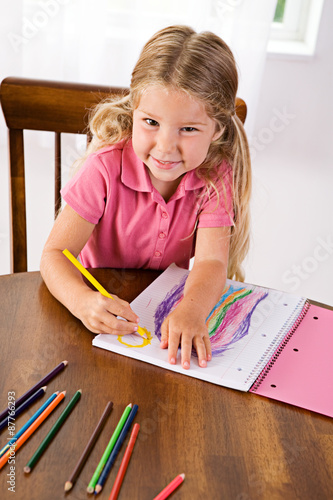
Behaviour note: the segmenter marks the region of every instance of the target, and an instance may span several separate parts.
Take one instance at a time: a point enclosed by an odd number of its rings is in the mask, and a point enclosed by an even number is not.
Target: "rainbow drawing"
[[[207,324],[212,347],[212,351],[213,355],[222,355],[227,350],[231,348],[233,344],[246,336],[249,332],[252,314],[259,303],[267,297],[268,291],[255,290],[232,284],[228,284],[223,292],[220,300],[215,306],[207,318]],[[155,326],[155,333],[160,340],[161,337],[161,326],[164,320],[167,316],[178,304],[182,300],[184,288],[187,276],[184,276],[177,285],[172,288],[155,310],[154,318]],[[193,354],[196,354],[193,349]]]

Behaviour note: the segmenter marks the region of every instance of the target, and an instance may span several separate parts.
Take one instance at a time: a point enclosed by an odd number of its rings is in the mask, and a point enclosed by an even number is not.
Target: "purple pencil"
[[[25,401],[36,391],[47,384],[50,380],[54,377],[68,365],[68,361],[63,361],[37,383],[19,398],[15,402],[15,406],[19,406]],[[0,415],[0,422],[8,415],[9,408],[7,407]]]
[[[44,395],[47,387],[45,386],[39,389],[35,392],[25,401],[22,404],[18,406],[15,403],[15,418],[30,406],[31,404]],[[1,419],[0,426],[0,430],[1,430],[8,425],[8,413],[2,421]]]

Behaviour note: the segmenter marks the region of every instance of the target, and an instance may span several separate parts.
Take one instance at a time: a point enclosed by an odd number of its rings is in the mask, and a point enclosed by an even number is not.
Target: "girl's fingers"
[[[168,334],[168,359],[170,364],[176,364],[179,345],[181,336],[181,334],[175,331],[170,331],[169,329]]]
[[[137,325],[123,320],[117,320],[118,321],[105,322],[101,321],[97,322],[85,323],[85,325],[88,329],[94,333],[98,334],[103,333],[103,334],[124,335],[134,333],[137,331]],[[117,319],[114,317],[115,320]]]
[[[160,346],[163,350],[164,349],[168,347],[168,340],[169,336],[168,327],[169,323],[168,318],[166,318],[161,327],[161,335]]]
[[[204,342],[205,337],[195,337],[193,340],[193,345],[195,348],[197,353],[199,366],[202,367],[206,367],[207,365],[207,352],[206,345],[205,340]]]
[[[181,342],[181,360],[182,366],[185,370],[190,368],[190,364],[192,349],[192,337],[190,336],[182,335]]]
[[[161,338],[160,347],[164,348],[168,347],[168,359],[170,364],[176,364],[179,345],[181,342],[181,364],[184,369],[189,369],[191,360],[193,346],[197,352],[199,367],[207,367],[207,361],[210,361],[212,356],[211,345],[207,329],[204,324],[201,328],[197,325],[183,326],[174,326],[174,319],[171,314],[164,321],[161,327]],[[201,333],[197,334],[199,330]]]
[[[137,323],[139,319],[137,315],[133,311],[130,306],[128,302],[118,298],[116,295],[113,299],[107,298],[106,309],[110,312],[116,316],[120,316],[127,320],[132,322]]]
[[[88,309],[82,319],[82,321],[87,328],[94,333],[128,334],[133,333],[138,330],[138,323],[119,318],[115,314],[100,305],[93,309]],[[103,301],[102,305],[108,305],[108,302]],[[113,299],[107,299],[107,301],[111,301]]]
[[[207,361],[211,361],[212,357],[212,349],[210,340],[209,335],[205,335],[203,339],[203,340],[205,344],[206,351],[206,355]]]
[[[114,318],[118,316],[126,320],[131,323],[138,324],[139,320],[138,316],[133,312],[128,302],[118,298],[117,296],[113,296],[114,298],[105,297],[98,292],[94,292],[94,302],[88,305],[88,309],[86,314],[91,316],[92,320],[96,319],[95,320],[99,323],[105,323],[106,325],[113,326],[114,322]],[[117,319],[116,321],[122,321]]]

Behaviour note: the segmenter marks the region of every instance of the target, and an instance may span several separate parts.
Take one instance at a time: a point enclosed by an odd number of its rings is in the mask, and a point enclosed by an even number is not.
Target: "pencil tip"
[[[65,493],[66,492],[70,491],[73,485],[72,482],[68,481],[65,484],[64,491],[65,489]]]
[[[96,485],[95,489],[95,493],[97,494],[100,493],[101,489],[102,491],[102,486],[100,485]]]
[[[26,466],[24,468],[24,472],[26,473],[30,473],[31,469],[30,467]]]
[[[185,474],[183,473],[179,475],[181,476],[184,481],[185,477]]]
[[[44,391],[45,392],[47,388],[47,386],[43,386],[42,388]]]
[[[67,366],[68,365],[68,361],[66,360],[65,359],[62,363],[65,365],[63,366]]]
[[[128,407],[132,408],[132,404],[131,402],[128,406]]]

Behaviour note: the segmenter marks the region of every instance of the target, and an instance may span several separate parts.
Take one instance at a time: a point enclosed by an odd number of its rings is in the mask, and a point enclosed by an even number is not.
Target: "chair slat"
[[[25,181],[24,157],[23,153],[24,149],[23,134],[23,130],[9,130],[9,147],[11,171],[10,174],[11,196],[11,265],[14,273],[27,271],[27,246],[26,223]]]
[[[60,194],[61,186],[61,133],[55,133],[55,181],[54,192],[55,200],[54,198],[55,206],[55,211],[54,215],[56,219],[56,217],[61,207],[61,198]]]

